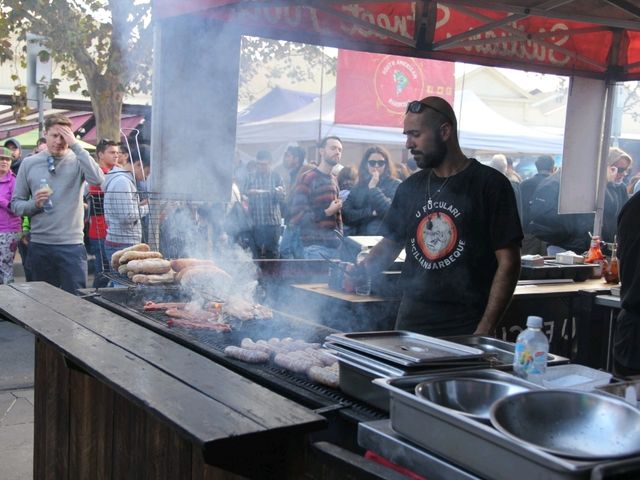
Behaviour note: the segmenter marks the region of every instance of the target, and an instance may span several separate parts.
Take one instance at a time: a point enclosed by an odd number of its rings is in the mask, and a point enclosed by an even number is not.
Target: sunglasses
[[[614,165],[613,167],[617,169],[618,174],[621,174],[626,175],[629,171],[629,167],[619,167]]]
[[[386,162],[385,160],[368,160],[368,165],[372,167],[380,167],[385,166]]]
[[[420,101],[412,101],[408,103],[407,108],[405,113],[410,113],[419,114],[423,112],[424,110],[428,108],[440,114],[446,118],[450,123],[454,123],[450,116],[439,109],[430,105],[424,103]]]
[[[0,161],[12,162],[12,158],[8,157],[6,157],[2,156],[1,158],[0,156]]]
[[[56,173],[55,161],[53,157],[51,156],[50,155],[47,159],[47,166],[49,173],[54,174]]]

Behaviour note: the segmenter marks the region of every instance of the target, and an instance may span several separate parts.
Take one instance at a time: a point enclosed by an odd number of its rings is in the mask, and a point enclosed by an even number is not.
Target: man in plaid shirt
[[[243,191],[248,200],[249,212],[252,223],[252,233],[253,237],[252,248],[254,258],[265,259],[279,258],[279,243],[282,215],[282,209],[285,199],[285,190],[283,181],[281,176],[271,168],[272,157],[270,151],[262,150],[256,154],[256,169],[247,174],[245,181]]]
[[[333,135],[325,138],[319,143],[319,152],[321,159],[319,166],[305,172],[299,176],[294,189],[291,204],[291,223],[300,229],[301,240],[304,247],[304,255],[306,259],[320,259],[324,257],[338,258],[338,249],[341,245],[343,228],[341,213],[342,202],[338,197],[339,190],[336,178],[331,174],[332,170],[341,160],[343,146],[341,140]]]

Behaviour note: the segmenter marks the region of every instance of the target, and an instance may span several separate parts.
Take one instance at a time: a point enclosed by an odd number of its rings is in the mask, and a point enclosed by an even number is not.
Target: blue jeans
[[[252,248],[253,252],[253,257],[257,259],[275,259],[279,258],[279,249],[280,229],[280,225],[259,225],[252,228],[253,242]]]
[[[93,288],[99,288],[106,287],[108,283],[108,279],[102,275],[103,271],[110,271],[109,265],[110,263],[106,256],[104,239],[89,239],[89,241],[91,252],[94,256],[94,275]]]
[[[78,289],[87,287],[87,253],[84,244],[72,245],[53,245],[30,242],[29,247],[29,260],[31,265],[32,281],[43,281],[76,295]]]
[[[299,259],[304,258],[304,248],[301,241],[299,227],[291,225],[287,225],[282,236],[280,246],[280,258],[294,258]]]
[[[339,259],[339,252],[337,248],[332,248],[321,245],[310,245],[305,247],[304,248],[304,258],[307,259],[327,259],[325,258]]]

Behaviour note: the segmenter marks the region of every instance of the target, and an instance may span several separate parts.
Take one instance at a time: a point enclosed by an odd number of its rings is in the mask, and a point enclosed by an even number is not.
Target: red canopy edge
[[[397,1],[352,3],[347,1],[318,0],[290,1],[214,0],[154,0],[154,14],[161,18],[190,14],[195,14],[236,25],[241,33],[363,51],[518,68],[543,72],[623,80],[640,79],[640,7],[613,5],[605,0],[577,0],[566,2],[545,2],[529,0],[497,2],[483,2],[482,8],[477,7],[477,2],[454,0],[443,3],[429,0],[418,2]]]

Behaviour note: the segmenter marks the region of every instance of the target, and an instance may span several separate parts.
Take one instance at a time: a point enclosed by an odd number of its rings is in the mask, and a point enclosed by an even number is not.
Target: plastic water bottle
[[[546,371],[549,343],[547,338],[541,330],[543,323],[543,318],[536,316],[529,316],[527,319],[527,328],[519,334],[516,341],[515,354],[513,368],[516,375],[529,381],[542,385],[543,378]]]
[[[43,205],[43,209],[46,213],[50,213],[51,212],[53,208],[53,204],[50,196],[45,203]],[[41,179],[39,188],[38,191],[46,189],[50,191],[51,191],[51,189],[46,179]]]
[[[371,278],[369,274],[365,273],[363,277],[357,279],[355,290],[356,295],[364,295],[362,296],[370,295],[371,291]],[[356,258],[356,263],[359,264],[366,258],[369,252],[368,247],[363,245],[361,249]]]

